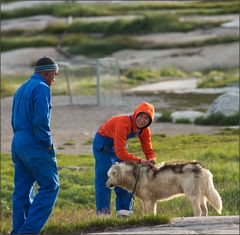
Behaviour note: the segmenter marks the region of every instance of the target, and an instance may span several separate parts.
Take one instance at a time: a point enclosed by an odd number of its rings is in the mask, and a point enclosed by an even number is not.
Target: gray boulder
[[[199,117],[203,117],[204,115],[204,113],[195,111],[179,111],[177,112],[173,112],[171,115],[172,122],[176,123],[177,120],[181,120],[182,119],[187,120],[192,123],[193,123],[195,119]]]
[[[209,117],[210,115],[217,114],[221,114],[225,116],[232,116],[239,112],[239,89],[238,92],[234,91],[225,93],[221,95],[216,99],[214,101],[206,113],[205,117]]]

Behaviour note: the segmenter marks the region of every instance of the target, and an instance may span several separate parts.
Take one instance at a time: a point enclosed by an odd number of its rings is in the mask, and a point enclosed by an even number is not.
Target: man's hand
[[[141,164],[151,169],[155,172],[159,169],[155,166],[156,162],[153,160],[141,160],[140,163]]]

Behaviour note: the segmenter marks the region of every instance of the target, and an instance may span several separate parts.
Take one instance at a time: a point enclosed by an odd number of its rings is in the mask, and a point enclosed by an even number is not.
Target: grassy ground
[[[178,79],[191,77],[195,77],[199,78],[199,88],[212,88],[228,86],[239,82],[239,68],[227,69],[215,68],[211,70],[203,71],[197,71],[190,73],[183,71],[173,67],[164,67],[159,69],[122,69],[120,72],[123,91],[129,88],[148,83],[153,83],[163,81],[170,78],[178,78]],[[82,68],[79,70],[73,70],[69,71],[69,75],[71,82],[72,95],[94,95],[96,92],[96,76],[94,68]],[[1,97],[12,96],[17,88],[27,79],[29,75],[20,75],[22,76],[5,75],[1,77]],[[68,95],[68,89],[65,76],[65,70],[63,69],[57,78],[53,90],[53,95]],[[185,103],[188,102],[190,106],[192,105],[199,104],[210,96],[196,95],[197,100],[193,102],[193,100],[187,95],[180,95],[183,99]],[[177,94],[165,95],[167,99],[176,99]]]
[[[8,32],[2,32],[2,52],[19,48],[55,46],[60,45],[70,53],[75,54],[81,54],[92,57],[99,57],[108,55],[122,49],[156,49],[186,47],[195,47],[214,44],[227,43],[238,41],[238,37],[231,37],[227,36],[221,37],[217,37],[199,42],[188,43],[179,45],[175,44],[170,45],[166,42],[159,45],[145,45],[128,37],[132,35],[161,32],[187,32],[198,29],[207,29],[218,26],[225,21],[211,22],[199,22],[192,20],[181,22],[180,17],[183,15],[217,15],[238,13],[237,8],[237,0],[224,2],[223,1],[207,3],[205,2],[199,3],[190,2],[184,4],[180,2],[172,3],[152,3],[130,4],[99,4],[96,8],[96,4],[69,4],[45,5],[7,11],[2,11],[2,19],[6,19],[37,15],[49,15],[61,17],[66,17],[70,15],[74,17],[91,16],[128,15],[137,15],[142,17],[131,20],[117,20],[109,22],[85,22],[80,20],[76,20],[70,25],[66,23],[55,23],[42,30],[35,29],[27,30],[20,30],[16,29]]]
[[[118,35],[106,37],[99,39],[89,37],[88,34],[79,33],[75,33],[65,34],[60,43],[58,39],[59,35],[47,35],[45,32],[45,36],[26,36],[20,36],[16,31],[17,36],[13,35],[6,35],[2,36],[2,50],[3,52],[20,48],[37,47],[35,48],[52,46],[53,47],[60,45],[69,53],[73,55],[84,55],[92,58],[108,56],[117,51],[127,49],[159,49],[186,48],[190,48],[210,45],[225,44],[236,42],[240,39],[236,36],[217,36],[211,39],[207,39],[200,42],[199,41],[188,43],[175,43],[169,44],[168,42],[164,42],[157,44],[144,44],[132,38],[128,35]]]
[[[13,18],[47,14],[60,17],[66,17],[70,15],[75,17],[92,16],[97,16],[104,15],[102,16],[117,15],[124,15],[137,13],[138,14],[144,13],[148,11],[155,12],[170,10],[173,11],[178,11],[179,13],[186,14],[187,11],[190,15],[194,12],[196,14],[218,14],[220,13],[225,14],[238,13],[238,1],[234,0],[227,0],[229,1],[198,2],[180,3],[182,2],[166,3],[162,3],[154,2],[156,3],[126,4],[99,4],[96,8],[96,5],[92,4],[78,4],[74,3],[72,4],[66,3],[62,4],[37,6],[30,8],[25,8],[8,11],[2,11],[2,19],[11,19]]]
[[[215,23],[207,22],[209,23],[203,22],[200,23],[192,21],[181,23],[177,16],[172,16],[166,15],[146,16],[140,19],[130,21],[123,20],[119,20],[111,22],[100,22],[86,23],[79,21],[74,22],[71,26],[63,23],[56,23],[43,30],[37,30],[37,29],[26,32],[23,30],[18,30],[5,33],[2,33],[2,51],[7,51],[19,48],[34,47],[43,47],[60,45],[70,53],[75,54],[81,54],[92,57],[96,57],[109,55],[119,50],[126,49],[162,49],[182,47],[196,47],[215,44],[229,43],[238,41],[238,37],[227,36],[217,37],[210,39],[203,40],[202,42],[182,43],[168,44],[168,42],[152,45],[151,44],[145,45],[130,37],[130,35],[138,34],[162,32],[185,32],[198,29],[211,28],[219,25],[224,22],[222,21]],[[90,34],[101,34],[102,38],[96,38]]]
[[[233,68],[235,69],[230,69],[226,70],[218,69],[209,71],[203,71],[202,74],[199,74],[201,81],[198,85],[198,88],[209,88],[224,87],[228,85],[235,84],[239,83],[239,68]]]
[[[94,173],[94,160],[92,155],[67,155],[57,154],[58,164],[62,169],[59,171],[61,188],[55,209],[43,233],[63,233],[67,234],[71,232],[90,231],[89,226],[95,231],[101,231],[115,227],[124,226],[138,226],[142,224],[151,224],[167,223],[171,217],[188,216],[192,216],[193,214],[191,207],[184,197],[179,198],[164,202],[158,203],[158,213],[159,217],[155,218],[151,217],[142,217],[142,211],[138,199],[135,199],[134,210],[134,216],[131,220],[116,222],[114,209],[112,210],[113,219],[106,221],[100,221],[96,219],[95,214]],[[222,215],[237,215],[239,212],[239,139],[238,132],[226,130],[221,133],[214,135],[196,135],[168,137],[160,134],[153,136],[153,145],[158,157],[158,162],[172,160],[178,160],[182,159],[191,160],[195,159],[199,160],[210,169],[214,176],[214,183],[223,200],[223,210]],[[2,198],[3,232],[8,233],[11,227],[11,195],[13,188],[13,169],[11,161],[11,157],[7,154],[2,154],[1,158],[1,177],[2,183],[1,192]],[[133,152],[142,156],[139,144],[136,139],[129,141],[129,151]],[[76,166],[81,167],[81,170],[75,171],[63,168],[65,166]],[[218,215],[210,206],[209,211],[210,215]],[[112,208],[114,208],[114,195],[112,196]]]

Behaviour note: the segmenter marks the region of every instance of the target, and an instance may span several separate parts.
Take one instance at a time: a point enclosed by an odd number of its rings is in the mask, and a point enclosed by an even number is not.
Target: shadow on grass
[[[48,225],[44,231],[43,230],[43,234],[69,234],[90,233],[94,232],[113,231],[120,229],[124,229],[128,228],[146,226],[150,226],[170,223],[171,219],[167,217],[161,216],[156,216],[150,215],[152,216],[145,216],[141,217],[137,216],[130,217],[129,219],[124,218],[124,219],[109,218],[105,219],[99,218],[95,219],[91,219],[87,221],[72,224],[62,225],[61,223],[57,224]]]

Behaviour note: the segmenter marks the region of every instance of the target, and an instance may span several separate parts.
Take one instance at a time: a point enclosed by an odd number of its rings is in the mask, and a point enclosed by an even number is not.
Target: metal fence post
[[[120,91],[121,101],[120,100],[122,106],[123,104],[123,94],[121,81],[120,68],[119,64],[116,58],[114,58],[115,60],[115,72],[116,76],[118,79]]]
[[[72,106],[73,104],[73,102],[71,90],[69,78],[69,75],[68,66],[65,66],[65,72],[67,84],[69,97],[70,103]]]
[[[97,101],[97,105],[100,106],[100,61],[98,58],[96,65],[96,87]]]

